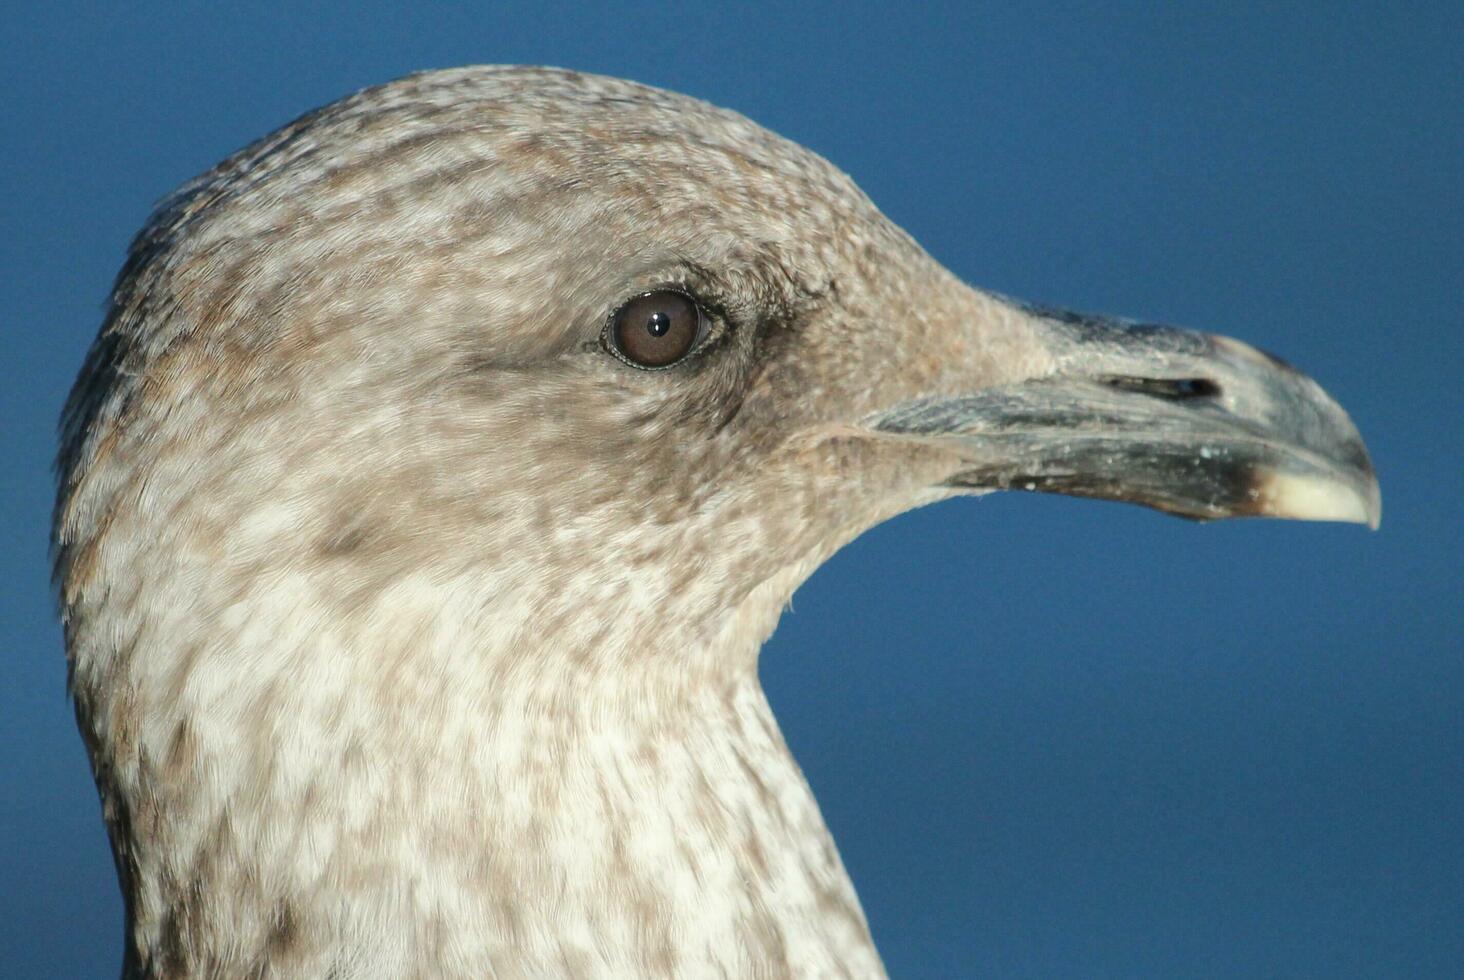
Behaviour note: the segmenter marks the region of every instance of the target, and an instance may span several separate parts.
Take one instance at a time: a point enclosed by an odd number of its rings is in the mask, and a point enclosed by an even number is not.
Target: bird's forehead
[[[715,220],[720,231],[768,240],[806,238],[856,218],[876,218],[878,213],[848,177],[820,157],[734,113],[699,100],[626,81],[567,71],[531,68],[472,68],[410,77],[360,93],[302,118],[237,155],[209,176],[227,178],[226,197],[247,200],[247,215],[234,215],[237,223],[265,226],[290,216],[292,229],[310,229],[310,218],[345,214],[378,218],[396,212],[413,219],[454,216],[477,222],[556,219],[561,224],[597,220],[613,226],[617,217],[646,225]]]
[[[818,156],[734,113],[691,98],[620,80],[551,69],[479,67],[413,76],[352,96],[303,117],[255,143],[187,186],[161,209],[135,245],[144,264],[171,277],[170,291],[212,333],[263,339],[371,334],[380,352],[409,333],[480,325],[481,354],[495,356],[494,345],[557,349],[575,331],[679,262],[730,272],[753,266],[816,284],[839,280],[845,290],[879,279],[879,270],[918,252],[842,172]],[[567,329],[545,332],[536,326],[552,319]],[[780,276],[749,276],[763,287]]]

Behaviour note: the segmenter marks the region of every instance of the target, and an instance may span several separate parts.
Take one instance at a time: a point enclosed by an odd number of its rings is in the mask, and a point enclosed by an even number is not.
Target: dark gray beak
[[[863,422],[877,431],[936,441],[956,453],[963,467],[947,481],[951,487],[1039,491],[1131,502],[1197,520],[1254,516],[1380,524],[1380,489],[1363,442],[1346,413],[1316,383],[1287,364],[1231,338],[1024,305],[1056,367],[1047,375],[965,395],[926,398],[900,404]]]

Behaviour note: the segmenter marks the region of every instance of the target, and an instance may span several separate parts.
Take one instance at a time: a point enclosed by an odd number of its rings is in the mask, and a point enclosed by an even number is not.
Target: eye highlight
[[[621,359],[634,366],[648,369],[669,367],[686,357],[705,333],[705,316],[699,305],[687,294],[675,289],[659,289],[640,294],[627,301],[615,312],[607,328],[605,340],[609,349]]]

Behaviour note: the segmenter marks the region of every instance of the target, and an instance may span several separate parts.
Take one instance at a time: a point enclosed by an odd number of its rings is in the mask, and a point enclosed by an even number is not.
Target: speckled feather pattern
[[[127,977],[866,977],[883,975],[857,897],[757,683],[757,653],[796,586],[843,543],[892,514],[953,492],[935,488],[956,462],[852,427],[865,413],[898,400],[1047,370],[1024,313],[953,280],[827,162],[726,110],[627,82],[549,69],[471,68],[412,76],[313,112],[232,156],[167,199],[135,240],[65,418],[55,536],[72,687],[127,896]],[[715,313],[706,349],[672,371],[638,371],[605,354],[599,340],[607,315],[628,295],[668,283],[694,290]]]

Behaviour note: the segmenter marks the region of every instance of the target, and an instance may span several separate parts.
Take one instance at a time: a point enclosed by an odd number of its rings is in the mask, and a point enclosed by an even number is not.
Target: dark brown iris
[[[666,367],[682,359],[693,349],[701,332],[701,313],[696,303],[686,294],[673,290],[656,290],[631,298],[615,315],[610,328],[610,340],[616,352],[631,364],[648,368]]]

